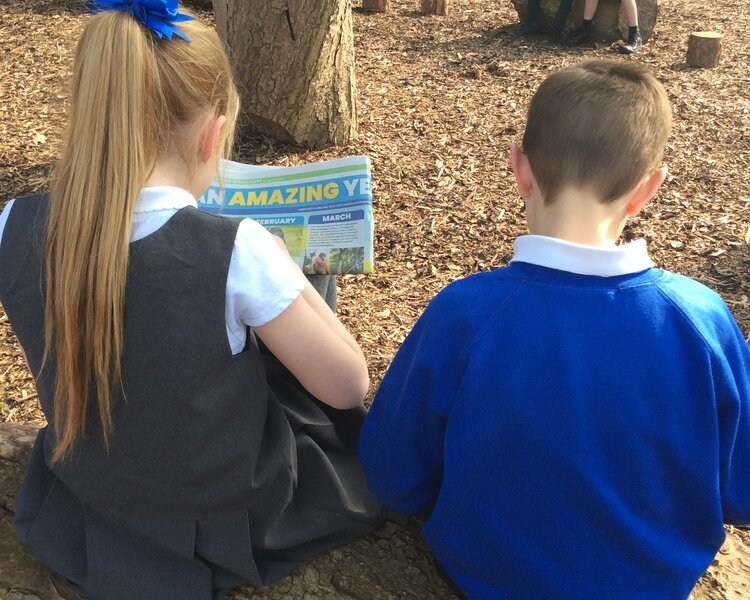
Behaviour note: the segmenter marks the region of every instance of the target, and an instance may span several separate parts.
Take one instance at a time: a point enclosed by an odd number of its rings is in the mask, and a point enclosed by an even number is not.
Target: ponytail
[[[136,200],[156,160],[168,150],[175,126],[182,122],[188,123],[207,109],[227,115],[226,144],[231,144],[238,103],[226,56],[215,32],[194,20],[180,26],[192,40],[159,40],[147,31],[127,12],[105,12],[91,17],[77,46],[68,128],[63,152],[54,172],[45,253],[46,291],[45,310],[45,348],[43,364],[55,360],[54,423],[57,439],[52,461],[62,460],[86,432],[90,403],[94,402],[104,443],[108,448],[112,433],[112,404],[120,389],[120,366],[124,345],[123,322],[129,243]]]

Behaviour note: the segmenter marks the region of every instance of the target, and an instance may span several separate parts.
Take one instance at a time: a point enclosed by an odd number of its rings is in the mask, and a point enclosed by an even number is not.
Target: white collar
[[[184,207],[189,206],[197,207],[197,201],[189,192],[181,188],[168,186],[154,186],[152,187],[146,187],[141,190],[136,202],[135,213],[143,213],[161,210],[178,210]]]
[[[603,247],[575,243],[555,238],[537,235],[524,235],[516,239],[514,246],[514,255],[511,262],[522,262],[583,275],[607,277],[631,274],[652,268],[655,264],[648,255],[646,241],[641,239],[617,246]]]

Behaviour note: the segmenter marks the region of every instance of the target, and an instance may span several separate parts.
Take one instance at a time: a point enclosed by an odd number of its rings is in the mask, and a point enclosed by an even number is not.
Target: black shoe
[[[629,35],[628,42],[618,47],[618,52],[622,54],[631,54],[636,52],[641,49],[643,44],[641,36],[639,32],[637,32],[633,35]]]
[[[558,28],[553,26],[548,31],[545,37],[546,37],[547,42],[554,44],[559,43],[561,39],[562,35],[562,31]]]
[[[522,24],[514,31],[514,35],[518,37],[527,37],[539,33],[541,29],[540,23],[537,21],[530,21]]]
[[[567,45],[571,46],[582,45],[580,44],[591,42],[593,38],[592,29],[590,28],[579,27],[579,28],[573,31],[568,37],[566,41]]]

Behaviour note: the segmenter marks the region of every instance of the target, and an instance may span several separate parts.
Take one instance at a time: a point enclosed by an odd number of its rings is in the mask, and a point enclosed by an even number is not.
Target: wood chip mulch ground
[[[455,278],[508,263],[514,238],[525,231],[524,217],[508,165],[508,146],[520,141],[528,99],[543,78],[559,67],[589,58],[606,57],[645,62],[653,67],[668,90],[676,118],[666,158],[672,175],[656,199],[626,228],[625,239],[644,237],[657,264],[699,279],[721,293],[750,339],[750,90],[750,13],[734,0],[661,0],[655,33],[639,54],[623,58],[608,44],[576,49],[512,36],[518,18],[509,0],[454,0],[450,17],[421,17],[415,0],[393,0],[393,10],[386,14],[367,14],[353,1],[359,101],[359,137],[347,147],[313,152],[259,138],[241,144],[238,159],[245,162],[295,164],[361,153],[373,158],[376,224],[376,274],[369,276],[349,276],[340,280],[340,314],[363,345],[375,390],[395,351],[431,297]],[[0,7],[0,208],[8,198],[45,188],[45,178],[60,147],[74,43],[87,17],[76,0],[5,0]],[[34,386],[6,317],[0,310],[0,421],[42,422]],[[725,35],[720,67],[700,71],[684,64],[689,32],[712,29]]]

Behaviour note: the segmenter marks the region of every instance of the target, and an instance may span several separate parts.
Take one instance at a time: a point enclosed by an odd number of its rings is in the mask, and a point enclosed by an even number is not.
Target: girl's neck
[[[204,164],[199,163],[191,170],[180,156],[169,155],[156,161],[143,187],[162,186],[178,187],[191,193],[196,200],[201,197],[211,183],[213,176],[213,171]]]
[[[143,187],[165,186],[176,187],[187,190],[197,199],[204,191],[198,190],[194,184],[193,179],[186,164],[180,157],[168,156],[157,161],[154,165]]]
[[[216,174],[218,168],[220,152],[219,139],[221,128],[226,120],[224,116],[216,117],[209,112],[179,129],[175,134],[169,149],[165,154],[157,159],[152,168],[144,186],[171,186],[185,189],[197,199],[205,192]]]

